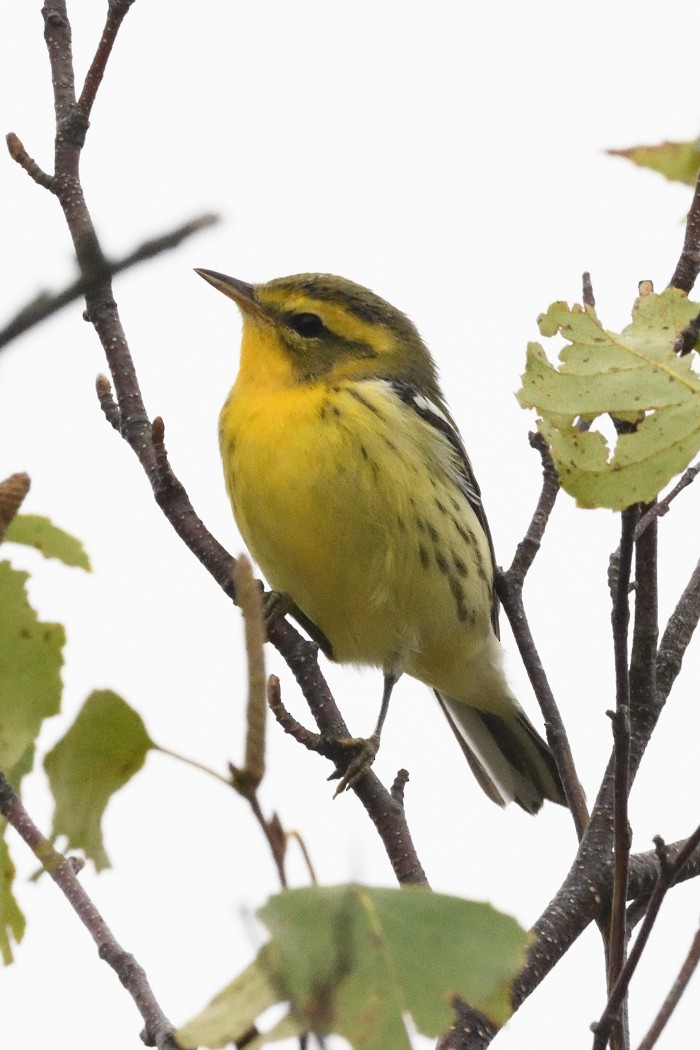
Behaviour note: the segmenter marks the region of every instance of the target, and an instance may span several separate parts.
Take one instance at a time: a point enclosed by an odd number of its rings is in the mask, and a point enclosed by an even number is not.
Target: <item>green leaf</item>
[[[148,750],[155,746],[150,739],[141,718],[121,697],[110,691],[96,691],[89,696],[71,728],[47,755],[44,763],[56,804],[53,825],[53,836],[66,835],[69,849],[80,849],[93,861],[97,870],[109,867],[109,860],[104,848],[101,829],[102,816],[112,795],[128,781],[142,767]]]
[[[584,507],[607,507],[618,511],[636,502],[650,502],[675,475],[685,469],[700,449],[700,378],[693,368],[694,355],[679,357],[673,347],[677,336],[700,311],[700,306],[677,289],[667,289],[663,293],[642,295],[635,304],[632,323],[619,334],[604,329],[592,308],[553,303],[538,322],[544,337],[561,336],[568,342],[560,354],[560,368],[551,365],[541,344],[530,343],[519,401],[523,407],[536,408],[541,415],[538,427],[548,443],[563,487]],[[594,430],[582,432],[573,425],[578,416],[591,422],[605,414],[636,425],[636,432],[619,436],[612,454],[603,435]]]
[[[435,894],[422,887],[379,889],[351,885],[286,891],[270,900],[259,913],[273,936],[250,967],[216,997],[202,1013],[177,1032],[178,1043],[186,1048],[198,1046],[221,1047],[239,1039],[265,1009],[281,1001],[291,1004],[287,1020],[293,1030],[342,1035],[356,1050],[410,1050],[403,1017],[408,1011],[420,1032],[433,1038],[450,1027],[454,997],[460,997],[501,1026],[511,1014],[509,987],[524,963],[529,937],[513,920],[487,905]]]
[[[5,835],[8,825],[5,818],[0,817],[0,955],[5,966],[13,962],[12,942],[19,944],[23,936],[25,928],[25,918],[12,891],[15,869],[5,839]],[[7,778],[15,791],[19,791],[21,780],[33,768],[34,754],[34,746],[30,745],[15,764],[11,773],[7,774]]]
[[[12,891],[15,869],[9,854],[4,836],[7,825],[5,819],[0,817],[0,954],[5,965],[9,965],[13,961],[12,942],[18,944],[22,939],[25,928],[25,920]]]
[[[700,167],[700,140],[689,142],[666,142],[653,146],[640,146],[617,150],[611,149],[606,152],[610,155],[624,157],[638,166],[650,169],[663,175],[671,181],[678,181],[691,186],[695,185]]]
[[[54,525],[49,518],[36,515],[17,514],[10,522],[5,533],[5,540],[33,547],[40,551],[45,557],[58,559],[68,566],[80,567],[87,571],[91,571],[89,559],[80,541],[68,533]]]
[[[270,1007],[282,1000],[270,976],[272,969],[267,958],[271,953],[271,945],[267,944],[260,952],[257,959],[215,997],[202,1013],[177,1031],[177,1043],[185,1050],[195,1050],[201,1046],[212,1047],[221,1047],[240,1042],[261,1014]],[[284,1037],[299,1035],[304,1031],[300,1024],[291,1014],[286,1014],[280,1023],[285,1025]],[[266,1040],[256,1041],[252,1044],[245,1042],[246,1047],[262,1045]]]
[[[0,562],[0,768],[10,775],[16,764],[22,760],[39,733],[43,720],[59,712],[62,685],[60,675],[65,634],[62,625],[40,622],[28,601],[25,586],[27,573],[16,571],[6,562]]]

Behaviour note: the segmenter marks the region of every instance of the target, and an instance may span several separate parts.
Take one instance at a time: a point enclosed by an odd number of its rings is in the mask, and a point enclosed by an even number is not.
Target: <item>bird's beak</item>
[[[261,318],[265,316],[264,310],[255,300],[255,290],[253,285],[240,280],[215,271],[195,267],[195,272],[218,290],[234,301],[244,314],[256,316]]]

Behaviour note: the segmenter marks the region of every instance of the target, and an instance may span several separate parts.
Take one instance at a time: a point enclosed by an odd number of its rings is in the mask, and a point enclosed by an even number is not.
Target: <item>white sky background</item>
[[[241,550],[223,487],[216,440],[216,415],[235,373],[239,324],[235,307],[193,275],[193,266],[216,268],[253,282],[309,269],[339,273],[367,285],[409,313],[430,345],[480,480],[499,558],[508,564],[539,494],[540,467],[526,440],[533,421],[514,401],[528,339],[538,338],[535,318],[554,299],[580,299],[580,274],[591,269],[600,317],[611,329],[626,324],[639,278],[666,285],[680,250],[689,191],[602,154],[603,148],[694,137],[698,132],[698,68],[688,44],[699,31],[696,3],[520,3],[258,2],[138,0],[124,23],[94,111],[82,167],[86,195],[105,250],[115,256],[203,211],[221,212],[222,225],[116,280],[116,294],[150,413],[164,416],[170,461],[211,531],[235,554]],[[175,535],[155,505],[136,458],[103,420],[92,386],[105,367],[98,341],[75,304],[0,355],[0,476],[26,469],[33,482],[24,510],[47,515],[85,541],[94,565],[91,577],[15,549],[12,563],[32,570],[31,594],[43,617],[67,625],[64,714],[45,725],[43,748],[58,740],[92,688],[114,688],[140,711],[154,740],[223,771],[242,756],[244,687],[238,614]],[[215,781],[154,754],[108,809],[104,830],[113,870],[82,879],[125,947],[145,966],[165,1012],[181,1023],[250,960],[259,943],[249,916],[278,886],[267,848],[244,803]],[[531,924],[567,871],[576,841],[568,814],[548,805],[536,820],[513,807],[502,813],[481,795],[427,690],[404,680],[394,697],[375,771],[388,784],[402,764],[410,770],[406,811],[433,888],[491,902]],[[606,709],[614,704],[606,572],[620,522],[611,513],[578,511],[562,496],[526,590],[531,623],[563,713],[588,798],[593,799],[611,746]],[[6,1047],[129,1050],[141,1046],[137,1012],[48,878],[28,885],[34,859],[10,836],[28,928],[14,967],[0,973],[0,1038]],[[305,752],[271,724],[263,806],[303,833],[321,880],[393,885],[393,875],[374,830],[354,795],[333,801],[326,762]],[[648,849],[656,832],[672,842],[697,824],[697,656],[689,660],[647,755],[630,801],[636,849]],[[3,315],[9,317],[41,288],[61,288],[74,274],[70,243],[57,202],[0,154]],[[0,11],[0,129],[16,132],[41,165],[51,169],[53,108],[39,1],[6,0]],[[604,1005],[598,932],[589,931],[499,1037],[499,1048],[590,1046],[588,1026]],[[631,996],[633,1043],[645,1032],[691,942],[700,908],[697,884],[674,891]],[[685,495],[662,525],[662,614],[667,616],[696,559],[697,488]],[[371,731],[380,698],[381,676],[330,666],[329,680],[354,733]],[[71,4],[77,65],[82,76],[97,43],[105,4]],[[696,980],[659,1045],[670,1048],[695,1038],[699,1017]],[[46,831],[52,814],[42,770],[26,781],[26,805]],[[506,627],[510,675],[531,715],[537,711]],[[305,710],[275,651],[268,649],[268,669],[283,675],[283,696],[301,718]],[[291,858],[292,882],[304,884],[304,870]]]

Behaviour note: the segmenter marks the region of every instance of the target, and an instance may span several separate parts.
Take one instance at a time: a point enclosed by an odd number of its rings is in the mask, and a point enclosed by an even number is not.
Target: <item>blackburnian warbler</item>
[[[334,275],[302,274],[253,285],[201,268],[198,273],[237,304],[244,318],[239,374],[220,415],[220,444],[227,487],[240,533],[273,589],[288,597],[320,634],[328,655],[338,662],[381,667],[386,682],[378,727],[341,783],[345,786],[362,773],[375,754],[393,685],[404,672],[432,687],[482,789],[499,805],[515,799],[527,812],[537,812],[544,798],[564,802],[554,758],[511,692],[503,671],[497,605],[493,590],[494,556],[489,529],[470,462],[439,387],[435,366],[415,327],[404,314],[367,289]]]

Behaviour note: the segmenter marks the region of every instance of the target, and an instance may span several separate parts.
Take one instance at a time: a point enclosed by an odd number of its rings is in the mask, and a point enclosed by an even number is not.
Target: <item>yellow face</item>
[[[313,382],[325,376],[334,381],[349,377],[366,378],[389,376],[406,382],[420,384],[420,388],[439,398],[433,363],[412,322],[396,308],[369,290],[337,276],[320,274],[305,274],[277,279],[264,284],[250,285],[211,271],[199,271],[203,277],[236,302],[242,312],[244,323],[241,369],[247,375],[248,369],[265,370],[270,381]]]

